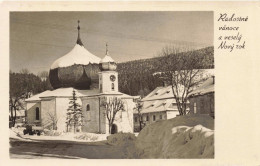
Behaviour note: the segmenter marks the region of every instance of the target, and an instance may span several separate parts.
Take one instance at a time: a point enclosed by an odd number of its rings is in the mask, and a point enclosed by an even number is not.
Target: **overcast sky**
[[[77,37],[77,20],[80,20],[81,32],[81,39],[86,49],[95,55],[101,58],[105,56],[105,44],[108,43],[110,55],[116,62],[121,62],[138,59],[149,58],[156,56],[164,46],[171,44],[179,46],[188,45],[199,48],[209,46],[213,46],[213,37],[214,33],[213,22],[213,12],[201,12],[10,12],[10,69],[18,73],[22,68],[26,68],[30,71],[36,74],[40,71],[49,71],[51,65],[55,60],[69,52],[75,45]]]

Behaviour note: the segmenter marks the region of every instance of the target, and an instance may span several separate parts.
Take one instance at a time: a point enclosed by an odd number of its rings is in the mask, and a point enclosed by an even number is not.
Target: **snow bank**
[[[107,137],[107,142],[112,145],[124,145],[136,140],[136,138],[135,134],[131,133],[115,133],[117,134],[113,134]]]
[[[182,116],[178,117],[168,120],[156,122],[152,124],[145,127],[139,134],[136,141],[135,145],[137,149],[140,158],[214,158],[214,120],[210,116],[204,115],[195,115],[191,116]]]

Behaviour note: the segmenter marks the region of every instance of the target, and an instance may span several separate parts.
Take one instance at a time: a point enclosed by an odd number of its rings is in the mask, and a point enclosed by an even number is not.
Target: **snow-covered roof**
[[[48,90],[33,96],[32,97],[25,100],[27,102],[32,102],[39,101],[43,99],[54,97],[71,97],[72,95],[73,88],[71,87],[67,88],[61,88],[53,90],[52,91]],[[74,89],[76,92],[76,96],[79,97],[95,96],[95,95],[99,96],[106,95],[117,95],[121,97],[122,98],[136,98],[136,96],[132,96],[119,92],[108,92],[100,93],[99,89],[89,90],[80,90]]]
[[[148,101],[144,101],[143,104],[143,109],[140,111],[143,113],[160,112],[165,111],[178,111],[177,105],[176,105],[172,103],[176,103],[176,100],[174,99],[164,99],[162,100]],[[136,114],[136,111],[135,112]]]
[[[157,100],[169,98],[174,98],[174,97],[171,86],[166,86],[168,87],[158,87],[152,91],[152,92],[142,99],[142,101]]]
[[[101,59],[100,63],[113,62],[115,61],[108,55],[107,55],[102,59]]]
[[[80,46],[79,44],[76,44],[72,50],[70,52],[58,59],[52,64],[51,69],[54,69],[60,67],[65,67],[70,66],[76,64],[88,65],[90,63],[94,63],[99,64],[99,63],[101,59],[98,57],[89,52],[84,46]]]
[[[56,97],[71,97],[72,95],[73,88],[71,87],[67,88],[61,88],[50,91],[51,90],[45,91],[32,97],[25,100],[26,102],[35,101],[39,101],[45,98]],[[99,92],[99,90],[79,90],[75,89],[76,93],[76,96],[79,97],[88,96],[92,95],[100,93]]]
[[[209,93],[214,92],[214,77],[209,77],[211,78],[208,78],[205,82],[200,85],[202,86],[200,86],[189,94],[189,97],[193,96],[206,94]]]

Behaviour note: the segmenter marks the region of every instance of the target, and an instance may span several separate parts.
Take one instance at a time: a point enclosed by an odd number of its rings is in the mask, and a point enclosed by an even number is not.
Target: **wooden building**
[[[215,101],[214,103],[215,98],[214,87],[215,81],[215,77],[213,76],[208,79],[196,89],[192,92],[191,92],[189,96],[190,106],[190,113],[197,114],[207,114],[213,117],[214,119],[215,115]]]

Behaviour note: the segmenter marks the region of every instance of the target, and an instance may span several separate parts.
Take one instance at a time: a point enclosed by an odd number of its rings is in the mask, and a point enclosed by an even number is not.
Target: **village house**
[[[171,85],[166,87],[164,83],[164,86],[155,88],[154,90],[141,100],[143,104],[143,107],[139,114],[137,110],[134,111],[134,127],[135,131],[140,131],[140,122],[139,118],[141,118],[142,125],[142,129],[145,125],[148,125],[157,121],[169,119],[173,118],[179,115],[179,110],[178,112],[177,104],[175,98],[173,94]],[[201,69],[201,74],[196,77],[197,80],[203,80],[209,77],[211,78],[215,70],[211,69]],[[190,98],[187,103],[187,113],[190,114],[194,113],[194,100],[191,95],[195,95],[199,89],[198,87],[196,90],[191,92]],[[203,111],[199,112],[195,109],[195,113],[203,113]],[[191,99],[192,103],[190,101]],[[196,101],[199,102],[201,101]],[[204,101],[207,102],[209,101]],[[140,115],[141,112],[141,117]]]
[[[67,54],[58,59],[52,64],[49,75],[50,81],[54,89],[55,90],[49,90],[36,95],[26,100],[26,106],[27,116],[26,116],[28,124],[40,126],[51,129],[56,129],[60,131],[66,131],[66,115],[72,93],[74,89],[78,98],[78,103],[82,106],[83,116],[83,125],[78,129],[79,131],[97,133],[108,133],[109,131],[105,108],[101,106],[101,103],[109,97],[117,97],[123,100],[125,109],[118,112],[112,127],[112,133],[121,132],[133,132],[133,111],[135,106],[134,97],[122,93],[118,91],[118,74],[116,70],[117,66],[113,59],[109,56],[108,47],[106,47],[106,52],[105,56],[102,60],[88,51],[84,46],[80,38],[80,28],[78,25],[78,36],[75,47]],[[53,124],[55,120],[57,124]]]
[[[157,121],[174,118],[175,117],[179,114],[176,101],[173,94],[171,86],[164,86],[162,87],[158,87],[141,100],[143,104],[143,107],[141,111],[141,118],[143,123],[142,126],[143,127],[146,125],[148,125]],[[134,114],[134,127],[135,131],[139,131],[140,129],[139,116],[137,111],[135,109]]]
[[[215,115],[215,103],[214,105],[215,95],[214,91],[215,77],[213,76],[209,78],[203,83],[199,87],[189,94],[190,108],[190,112],[194,114],[207,114],[213,117],[214,119]]]

